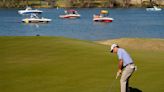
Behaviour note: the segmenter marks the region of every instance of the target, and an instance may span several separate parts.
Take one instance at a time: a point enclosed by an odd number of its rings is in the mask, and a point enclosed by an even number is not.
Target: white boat
[[[100,14],[98,15],[93,15],[93,21],[98,22],[105,22],[106,23],[113,22],[114,19],[109,17],[108,16],[108,11],[106,10],[101,10]]]
[[[78,14],[79,13],[75,10],[67,10],[66,12],[65,10],[65,15],[61,15],[58,17],[63,18],[78,18],[82,15]]]
[[[30,7],[26,7],[26,9],[24,10],[19,10],[18,13],[21,14],[29,14],[34,13],[41,14],[43,11],[36,9],[34,10]]]
[[[145,9],[148,11],[161,11],[163,9],[156,7],[158,6],[152,6],[154,7],[149,7]]]
[[[114,19],[113,18],[105,17],[97,17],[97,15],[94,15],[93,21],[98,22],[104,22],[108,23],[109,22],[113,22]],[[95,18],[95,16],[96,16],[96,17]]]
[[[36,14],[31,14],[30,18],[28,18],[22,19],[22,22],[27,23],[47,23],[53,21],[51,19],[45,18],[41,17],[43,18],[39,18]]]

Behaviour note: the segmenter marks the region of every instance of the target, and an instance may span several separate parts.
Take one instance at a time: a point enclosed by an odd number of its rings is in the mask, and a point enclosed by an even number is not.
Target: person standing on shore
[[[121,48],[116,44],[112,44],[111,47],[110,51],[112,52],[110,53],[116,53],[118,56],[119,61],[118,64],[118,70],[116,78],[117,80],[117,76],[118,78],[121,74],[120,84],[121,88],[121,92],[129,92],[129,86],[128,88],[129,84],[129,79],[134,71],[135,70],[135,66],[133,61],[129,54],[122,48]]]

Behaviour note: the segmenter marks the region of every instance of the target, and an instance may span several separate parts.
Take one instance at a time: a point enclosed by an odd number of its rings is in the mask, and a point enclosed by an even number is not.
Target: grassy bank
[[[109,88],[112,82],[115,78],[115,74],[117,70],[117,56],[113,55],[108,52],[109,46],[99,44],[95,42],[84,41],[72,39],[63,38],[59,37],[0,37],[0,82],[0,92],[109,92]],[[164,68],[164,64],[163,59],[164,51],[156,50],[148,49],[144,50],[134,50],[131,48],[126,48],[131,54],[139,68],[138,70],[131,79],[132,87],[143,91],[144,92],[164,92],[163,84],[164,86],[163,72]],[[112,92],[119,92],[119,81],[118,79],[112,89]],[[153,45],[153,43],[157,41],[161,41],[164,45],[164,40],[153,40],[137,39],[139,40],[143,40],[146,45],[145,41],[151,41]],[[126,42],[123,43],[126,44]]]

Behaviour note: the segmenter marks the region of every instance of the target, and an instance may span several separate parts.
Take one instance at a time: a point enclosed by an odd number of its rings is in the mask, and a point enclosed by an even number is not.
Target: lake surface
[[[102,40],[106,39],[125,38],[164,38],[164,10],[163,10],[159,12],[149,12],[142,8],[123,9],[123,8],[108,9],[111,17],[115,20],[111,23],[101,23],[93,22],[92,19],[93,14],[98,14],[98,12],[103,8],[90,8],[92,9],[87,8],[75,9],[81,14],[81,18],[77,19],[60,19],[59,16],[60,15],[64,13],[64,9],[58,9],[58,10],[54,8],[55,9],[40,9],[44,11],[42,15],[44,17],[52,19],[53,21],[47,24],[27,24],[21,23],[21,19],[25,18],[17,13],[18,9],[0,9],[0,36],[35,36],[38,34],[42,36],[61,36],[65,37],[81,39],[86,40]]]

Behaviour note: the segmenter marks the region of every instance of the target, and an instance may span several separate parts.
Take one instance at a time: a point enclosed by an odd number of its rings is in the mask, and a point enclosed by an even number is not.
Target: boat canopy
[[[108,11],[106,10],[101,10],[101,12],[99,13],[104,14],[108,14]]]
[[[76,10],[70,9],[72,10],[67,10],[67,12],[78,12]]]
[[[28,6],[27,5],[26,10],[32,10],[32,8]]]
[[[66,15],[67,14],[78,14],[76,10],[71,9],[69,10],[64,11]]]

